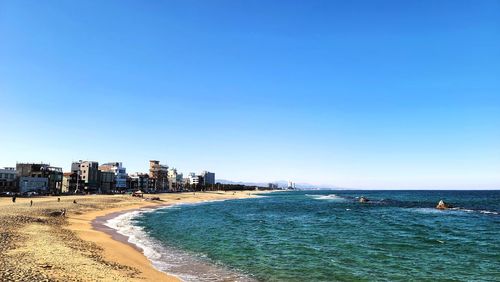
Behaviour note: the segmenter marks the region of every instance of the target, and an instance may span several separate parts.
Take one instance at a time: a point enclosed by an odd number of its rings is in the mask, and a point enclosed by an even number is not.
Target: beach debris
[[[47,264],[40,264],[42,265],[38,265],[42,268],[48,269],[53,268],[53,265]]]
[[[63,212],[64,211],[60,210],[58,211],[51,211],[46,214],[49,216],[55,217],[62,216]]]
[[[362,203],[366,203],[370,201],[369,199],[363,196],[362,195],[359,199],[359,202]]]
[[[138,191],[133,192],[132,196],[135,197],[144,197],[144,192],[140,190],[136,190]]]
[[[440,200],[436,207],[436,209],[438,209],[443,210],[452,208],[452,206],[451,205],[446,203],[442,200]]]

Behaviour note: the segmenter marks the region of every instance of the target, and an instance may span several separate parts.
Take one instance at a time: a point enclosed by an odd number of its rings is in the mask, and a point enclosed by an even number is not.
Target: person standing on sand
[[[16,196],[13,196],[12,198],[12,202],[15,203],[16,201]]]
[[[33,200],[30,200],[30,208],[33,204]]]
[[[58,197],[57,201],[60,202],[60,198]]]

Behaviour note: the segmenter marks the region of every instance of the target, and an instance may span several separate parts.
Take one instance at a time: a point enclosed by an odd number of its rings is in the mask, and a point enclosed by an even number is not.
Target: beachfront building
[[[207,171],[203,171],[200,176],[202,177],[203,181],[203,185],[205,186],[210,185],[214,185],[215,183],[215,173],[209,172]]]
[[[45,194],[49,193],[49,179],[45,177],[38,177],[22,176],[20,177],[19,178],[19,192],[22,193],[35,192],[41,194]]]
[[[140,190],[144,192],[149,192],[149,185],[149,175],[145,173],[141,173],[137,172],[136,173],[129,175],[128,180],[128,185],[127,185],[130,190],[135,191]]]
[[[201,175],[196,175],[196,174],[192,172],[188,174],[188,181],[190,185],[197,185],[203,182]]]
[[[201,188],[202,180],[201,176],[191,172],[191,173],[188,174],[187,178],[183,179],[185,180],[184,183],[185,183],[184,187],[185,187],[189,190],[197,190]]]
[[[74,193],[76,189],[77,180],[76,179],[76,173],[68,172],[64,172],[63,174],[62,187],[61,192],[64,194]]]
[[[127,178],[128,176],[126,172],[126,168],[122,166],[122,162],[110,162],[99,166],[99,170],[102,172],[113,172],[115,176],[115,189],[119,191],[125,191],[127,188]]]
[[[176,184],[177,182],[178,189],[182,191],[184,188],[184,182],[183,173],[177,173],[176,180]]]
[[[50,166],[49,164],[39,163],[16,163],[16,173],[19,178],[25,177],[22,183],[24,185],[22,189],[29,189],[29,187],[34,187],[35,190],[44,190],[43,193],[60,194],[62,190],[63,173],[62,168],[58,167]],[[30,178],[47,178],[47,190],[45,191],[41,185],[42,181],[35,181]],[[20,189],[21,187],[21,179],[20,181]],[[29,184],[33,182],[33,185]]]
[[[75,190],[71,193],[96,193],[99,191],[100,179],[100,175],[99,166],[98,162],[94,161],[84,161],[80,160],[80,161],[72,163],[71,169],[71,173],[75,174],[76,181]]]
[[[11,167],[6,167],[2,169],[0,169],[0,192],[16,192],[17,190],[17,176],[15,168]]]
[[[105,194],[112,193],[115,189],[115,173],[111,171],[99,171],[100,176],[99,179],[99,192]]]
[[[168,172],[169,190],[172,191],[178,191],[182,190],[183,185],[182,178],[182,173],[179,174],[175,168],[169,168]]]
[[[169,187],[168,182],[168,166],[166,165],[161,165],[159,161],[155,160],[150,160],[149,165],[150,190],[152,190],[155,192],[160,192],[167,191]]]

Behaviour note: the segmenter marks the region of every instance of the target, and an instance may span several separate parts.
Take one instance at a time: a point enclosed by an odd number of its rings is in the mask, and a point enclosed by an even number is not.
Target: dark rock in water
[[[365,203],[371,201],[369,199],[363,196],[362,195],[359,199],[360,204],[361,203]]]
[[[446,203],[442,200],[441,199],[436,207],[436,209],[444,210],[447,209],[452,208],[452,206]]]

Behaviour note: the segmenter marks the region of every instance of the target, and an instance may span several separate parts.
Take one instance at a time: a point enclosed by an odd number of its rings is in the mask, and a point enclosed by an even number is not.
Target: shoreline
[[[113,208],[96,211],[81,215],[69,215],[68,220],[69,224],[68,229],[75,232],[82,240],[93,242],[102,248],[104,258],[115,263],[135,268],[141,273],[139,279],[149,281],[180,281],[180,279],[160,271],[155,268],[143,253],[142,249],[129,242],[127,238],[117,232],[113,229],[102,224],[99,228],[95,228],[94,221],[99,218],[113,217],[125,213],[140,209],[149,206],[162,205],[148,202],[144,202],[134,207]]]
[[[141,208],[136,208],[138,209],[133,209],[114,212],[104,215],[98,216],[91,221],[91,226],[94,230],[105,233],[111,236],[111,239],[122,242],[123,243],[129,245],[138,251],[143,252],[142,248],[128,241],[129,237],[125,235],[121,234],[117,230],[106,225],[106,222],[121,215],[132,212],[141,210]]]
[[[136,205],[117,208],[113,208],[90,212],[86,214],[70,216],[68,220],[69,222],[69,229],[77,233],[80,238],[86,241],[93,242],[103,249],[103,254],[106,259],[119,264],[136,268],[140,273],[140,280],[151,281],[183,281],[173,274],[158,269],[154,266],[152,261],[144,254],[144,250],[139,246],[129,241],[130,237],[125,235],[121,234],[115,229],[106,225],[106,222],[121,215],[137,211],[151,210],[178,205],[239,199],[252,198],[259,194],[266,193],[272,191],[240,191],[232,192],[213,191],[211,192],[197,192],[195,196],[193,193],[163,194],[159,194],[159,198],[176,198],[174,199],[167,199],[162,202],[154,202],[144,201]],[[184,196],[181,198],[176,196]]]

